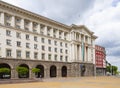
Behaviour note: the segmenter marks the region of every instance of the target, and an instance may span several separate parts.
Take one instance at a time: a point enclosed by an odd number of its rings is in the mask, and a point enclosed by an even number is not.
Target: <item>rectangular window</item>
[[[12,50],[11,49],[7,49],[6,52],[6,57],[11,57],[11,54]]]
[[[48,44],[51,44],[51,40],[49,38],[48,40]]]
[[[37,49],[37,44],[34,44],[34,49]]]
[[[55,52],[57,52],[57,48],[54,48]]]
[[[21,58],[21,51],[19,50],[17,50],[16,53],[17,58]]]
[[[57,59],[57,55],[54,56],[55,62]]]
[[[21,33],[16,32],[16,36],[17,38],[21,38]]]
[[[17,47],[21,47],[21,42],[19,41],[17,41]]]
[[[34,36],[34,41],[38,42],[37,41],[37,37],[35,36]]]
[[[68,56],[66,56],[65,59],[66,63],[68,60]]]
[[[26,48],[30,48],[30,43],[26,43]]]
[[[65,45],[66,48],[68,46],[66,42]]]
[[[51,60],[51,54],[48,54],[48,60]]]
[[[42,60],[43,59],[45,59],[45,54],[43,52],[41,55]]]
[[[11,31],[7,30],[6,31],[6,36],[11,36]]]
[[[45,50],[45,46],[42,46],[42,50]]]
[[[36,52],[34,52],[34,58],[37,59],[38,57],[38,53]]]
[[[30,35],[26,34],[26,40],[29,40],[29,36]]]
[[[51,47],[48,47],[48,51],[51,52]]]
[[[60,49],[60,53],[63,53],[63,49]]]
[[[6,42],[6,44],[11,46],[11,40],[7,39]]]
[[[68,54],[68,50],[65,50],[65,53]]]
[[[26,58],[30,58],[30,52],[28,51],[26,51]]]
[[[44,43],[45,42],[44,38],[41,38],[41,42]]]
[[[63,59],[63,56],[60,56],[60,61],[64,60]]]
[[[60,46],[62,46],[62,42],[60,42]]]
[[[57,45],[57,41],[54,41],[54,45],[58,46]]]

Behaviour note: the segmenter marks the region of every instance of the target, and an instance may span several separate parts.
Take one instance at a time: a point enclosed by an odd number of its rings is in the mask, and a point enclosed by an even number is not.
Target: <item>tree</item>
[[[40,70],[39,68],[34,68],[33,67],[32,72],[36,74],[34,75],[39,75],[37,74],[41,71]]]
[[[106,71],[112,74],[112,75],[116,75],[117,73],[118,67],[116,66],[107,66]]]
[[[16,69],[18,73],[20,78],[26,78],[29,71],[30,70],[26,67],[22,67],[20,66],[16,68]]]
[[[10,68],[0,68],[0,77],[5,78],[5,75],[8,75],[7,78],[11,77],[10,76]]]

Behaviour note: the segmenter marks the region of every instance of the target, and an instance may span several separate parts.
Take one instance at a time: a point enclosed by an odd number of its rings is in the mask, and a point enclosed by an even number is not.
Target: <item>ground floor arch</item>
[[[42,65],[37,65],[36,68],[40,69],[40,72],[36,74],[35,74],[37,78],[41,78],[39,77],[44,78],[44,66]]]
[[[67,67],[65,66],[63,66],[61,70],[61,76],[63,77],[67,77]]]
[[[11,77],[11,67],[6,63],[0,63],[0,68],[1,70],[0,75],[0,79],[10,79]],[[7,71],[6,72],[6,70],[7,70]],[[9,70],[9,71],[8,72],[8,70]]]
[[[50,77],[56,77],[57,75],[57,69],[55,65],[52,65],[50,68]]]
[[[18,72],[18,77],[21,78],[29,78],[29,66],[26,64],[21,64],[17,67],[24,67],[28,69],[28,72],[27,73],[22,75],[19,73]]]

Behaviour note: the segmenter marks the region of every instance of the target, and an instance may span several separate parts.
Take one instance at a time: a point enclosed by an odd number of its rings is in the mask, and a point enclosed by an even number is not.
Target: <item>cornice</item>
[[[48,23],[54,24],[58,26],[63,27],[67,29],[70,29],[70,26],[64,24],[53,20],[46,17],[40,15],[27,10],[21,8],[7,3],[2,1],[0,1],[0,6],[11,9],[12,10],[16,12],[20,12],[19,13],[27,15],[37,19],[42,20]]]

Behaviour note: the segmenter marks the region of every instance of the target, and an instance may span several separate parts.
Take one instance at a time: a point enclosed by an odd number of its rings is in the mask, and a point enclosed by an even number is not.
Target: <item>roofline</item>
[[[6,2],[2,1],[0,1],[0,4],[8,7],[13,9],[17,11],[17,10],[28,15],[29,15],[33,16],[38,17],[43,20],[46,21],[47,19],[47,21],[58,25],[64,27],[68,29],[69,28],[71,27],[67,25],[56,21],[48,18],[44,16],[38,14],[24,9],[16,6],[14,5],[12,5]]]

